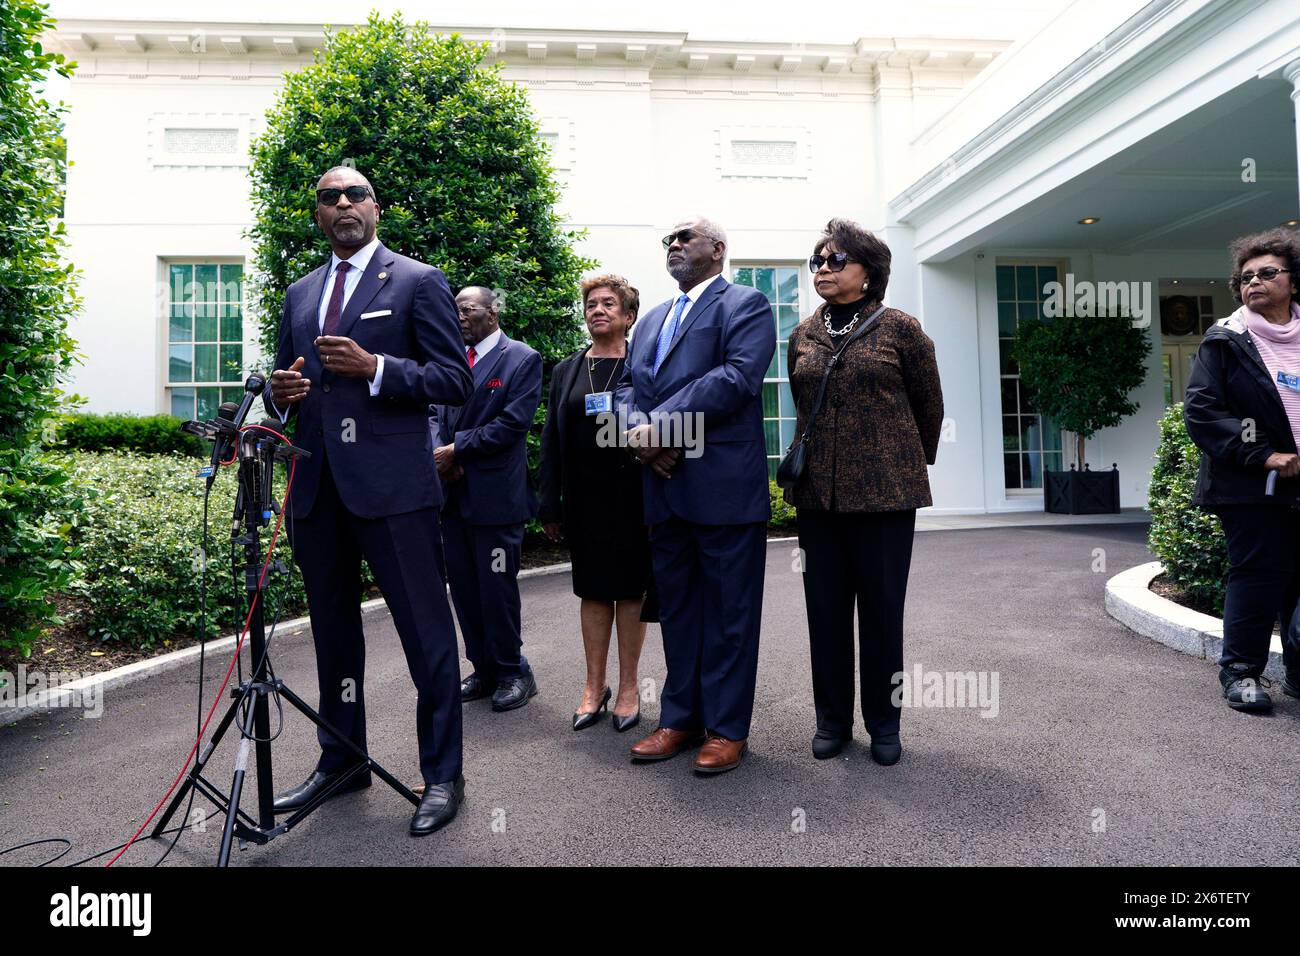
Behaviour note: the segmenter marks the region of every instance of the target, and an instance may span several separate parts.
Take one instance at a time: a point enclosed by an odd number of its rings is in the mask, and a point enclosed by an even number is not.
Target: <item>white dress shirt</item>
[[[358,250],[346,260],[342,260],[335,254],[331,253],[331,262],[323,285],[321,298],[318,308],[318,330],[323,334],[325,319],[340,261],[348,261],[350,268],[344,276],[344,288],[340,314],[345,310],[380,241],[377,235],[367,245]],[[371,397],[379,396],[384,366],[384,356],[379,353],[376,357],[376,372],[374,377],[369,383],[369,393]],[[271,405],[282,422],[287,421],[288,410],[281,410],[272,400]]]
[[[498,344],[501,334],[499,327],[474,346],[475,354],[475,364],[492,351]],[[466,354],[471,346],[465,346]]]
[[[728,281],[724,275],[720,273],[706,279],[685,293],[688,301],[678,321],[678,330],[685,321],[695,303],[699,300],[706,288],[712,284],[717,278],[722,278],[724,282]],[[669,317],[672,313],[672,310],[676,305],[679,295],[674,297],[670,306]]]

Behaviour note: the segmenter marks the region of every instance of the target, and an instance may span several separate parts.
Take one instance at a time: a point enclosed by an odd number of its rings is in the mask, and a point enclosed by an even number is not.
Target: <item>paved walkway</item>
[[[575,605],[566,575],[529,578],[523,585],[526,648],[543,690],[526,709],[498,716],[483,701],[466,707],[467,802],[456,822],[436,836],[414,841],[405,834],[411,808],[382,786],[337,799],[273,844],[235,854],[234,865],[607,864],[1300,864],[1300,801],[1296,800],[1295,769],[1300,762],[1300,702],[1285,697],[1271,718],[1234,714],[1220,700],[1213,666],[1133,635],[1108,618],[1102,608],[1104,582],[1114,572],[1150,559],[1139,524],[1062,525],[933,532],[917,536],[907,619],[907,667],[999,674],[999,715],[984,719],[976,709],[911,709],[903,715],[904,761],[889,769],[871,763],[862,734],[843,759],[815,763],[808,750],[813,724],[802,590],[786,541],[769,544],[762,652],[751,753],[738,771],[712,778],[695,777],[687,759],[634,767],[624,756],[636,733],[618,736],[607,723],[577,734],[568,728],[583,678]],[[77,857],[125,840],[165,789],[190,743],[196,672],[184,669],[114,692],[96,721],[66,711],[0,729],[0,848],[44,836],[70,836]],[[368,674],[372,753],[408,781],[417,778],[410,683],[392,624],[381,614],[370,627]],[[292,716],[276,746],[277,784],[296,784],[315,762],[315,740],[304,721]],[[302,635],[278,645],[277,672],[310,699],[316,697],[310,640]],[[213,861],[221,826],[213,819],[204,833],[187,833],[166,865]],[[664,671],[658,630],[650,628],[642,674],[658,680]],[[236,748],[226,743],[212,778],[227,783]],[[127,858],[140,865],[155,859],[160,849],[146,842]],[[49,855],[38,849],[0,858],[5,863],[37,862]],[[658,706],[648,705],[641,731],[654,727]]]

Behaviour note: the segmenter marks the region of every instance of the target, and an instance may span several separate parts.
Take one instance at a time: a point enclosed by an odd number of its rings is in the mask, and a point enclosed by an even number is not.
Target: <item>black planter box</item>
[[[1119,472],[1115,467],[1108,471],[1046,471],[1044,477],[1044,499],[1046,512],[1062,514],[1099,514],[1120,512]]]

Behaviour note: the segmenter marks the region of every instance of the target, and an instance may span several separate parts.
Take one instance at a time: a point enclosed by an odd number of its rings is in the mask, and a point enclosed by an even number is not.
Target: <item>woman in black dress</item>
[[[541,496],[540,519],[550,539],[567,541],[571,556],[574,593],[581,599],[580,615],[587,670],[585,691],[572,723],[576,731],[594,724],[613,696],[606,682],[606,667],[612,632],[617,626],[619,657],[619,682],[611,719],[616,730],[625,731],[639,723],[638,665],[645,634],[645,621],[656,619],[646,592],[651,588],[650,554],[643,512],[641,472],[622,447],[597,445],[599,412],[613,410],[613,390],[620,377],[627,352],[627,336],[639,311],[639,293],[620,276],[604,275],[583,281],[582,287],[585,321],[593,343],[558,364],[552,374],[540,462]]]

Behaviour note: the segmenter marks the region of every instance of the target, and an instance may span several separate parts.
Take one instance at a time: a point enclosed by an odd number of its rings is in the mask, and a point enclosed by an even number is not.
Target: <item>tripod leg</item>
[[[238,703],[236,699],[229,707],[206,746],[202,748],[184,783],[174,796],[167,809],[151,833],[152,838],[160,837],[166,829],[168,823],[195,784],[195,780],[199,776],[232,722],[238,710]]]
[[[250,706],[243,726],[242,737],[239,748],[228,810],[219,852],[218,867],[228,866],[236,818],[239,808],[241,793],[246,771],[255,716],[255,708]]]

